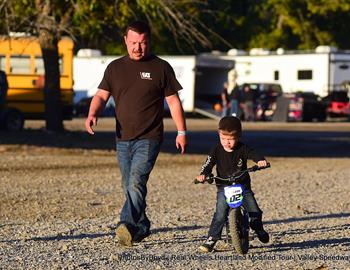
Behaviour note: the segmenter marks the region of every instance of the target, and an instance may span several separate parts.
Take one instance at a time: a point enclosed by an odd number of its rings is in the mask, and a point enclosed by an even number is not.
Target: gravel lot
[[[216,121],[203,119],[188,119],[190,145],[188,154],[180,156],[174,147],[174,126],[168,118],[165,122],[166,134],[163,149],[149,180],[148,213],[152,223],[152,236],[131,248],[121,248],[114,239],[114,231],[123,198],[120,181],[121,177],[116,163],[113,132],[114,124],[112,119],[101,119],[95,136],[90,136],[83,131],[83,118],[64,123],[68,132],[56,135],[42,131],[44,123],[40,121],[27,121],[24,132],[18,133],[0,132],[0,269],[236,269],[350,269],[350,185],[350,123],[244,123],[246,141],[266,155],[272,165],[271,169],[252,174],[253,189],[264,214],[264,220],[271,237],[270,244],[262,244],[254,238],[247,256],[238,256],[231,247],[221,240],[214,253],[202,254],[197,252],[198,245],[205,239],[215,205],[215,187],[206,185],[193,185],[192,180],[200,169],[212,140],[216,140]]]

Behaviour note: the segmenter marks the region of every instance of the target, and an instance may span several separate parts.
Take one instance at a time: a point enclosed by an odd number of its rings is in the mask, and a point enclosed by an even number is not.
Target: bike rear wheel
[[[247,253],[249,248],[249,221],[247,216],[246,213],[243,213],[243,208],[239,207],[238,208],[234,208],[230,210],[229,217],[229,232],[230,236],[229,239],[234,247],[237,253],[243,255]]]

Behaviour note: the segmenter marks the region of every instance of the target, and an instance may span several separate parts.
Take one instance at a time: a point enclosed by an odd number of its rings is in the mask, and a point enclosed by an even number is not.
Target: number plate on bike
[[[236,208],[242,205],[243,199],[243,189],[242,185],[238,184],[235,184],[235,185],[227,187],[224,188],[224,192],[226,199],[226,203],[232,208]]]

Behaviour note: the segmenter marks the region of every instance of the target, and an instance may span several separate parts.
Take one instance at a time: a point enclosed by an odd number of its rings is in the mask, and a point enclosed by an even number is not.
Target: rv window
[[[298,70],[298,80],[311,80],[312,78],[312,70]]]
[[[350,67],[346,64],[343,64],[339,66],[339,68],[345,70],[349,68]]]
[[[277,71],[274,71],[274,80],[277,81],[279,80],[279,71],[275,70]]]

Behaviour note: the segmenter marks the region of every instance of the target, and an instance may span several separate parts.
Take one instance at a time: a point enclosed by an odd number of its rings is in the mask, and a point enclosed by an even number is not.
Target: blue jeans
[[[218,188],[217,195],[216,211],[214,214],[210,227],[209,231],[208,236],[211,236],[215,240],[220,240],[223,228],[226,223],[230,207],[227,205],[224,193],[224,187],[222,186]],[[254,230],[259,230],[263,228],[262,221],[262,212],[257,203],[255,199],[254,194],[251,190],[244,190],[243,197],[244,195],[243,201],[243,205],[248,212],[250,220],[250,227]]]
[[[117,156],[122,177],[122,186],[125,197],[125,202],[120,215],[120,223],[126,224],[134,238],[149,234],[150,222],[145,212],[146,206],[147,184],[150,175],[160,150],[160,143],[158,140],[144,139],[134,139],[136,140],[124,141],[117,141],[116,146]]]
[[[230,109],[226,106],[228,105],[223,105],[221,115],[221,117],[225,117],[229,115],[229,113]]]
[[[234,99],[230,102],[231,109],[229,113],[230,116],[235,116],[239,118],[241,117],[241,109],[240,109],[238,100]]]

